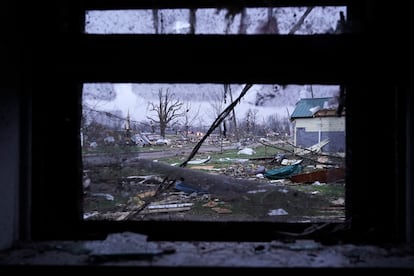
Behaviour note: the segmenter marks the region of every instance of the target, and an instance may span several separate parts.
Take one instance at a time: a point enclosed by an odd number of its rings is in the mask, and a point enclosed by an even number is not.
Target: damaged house
[[[322,152],[337,153],[345,153],[345,112],[342,112],[341,116],[337,116],[337,103],[335,97],[326,97],[322,98],[304,98],[299,100],[291,116],[291,120],[293,124],[293,133],[294,145],[301,148],[306,148],[320,143],[325,144],[322,148]]]

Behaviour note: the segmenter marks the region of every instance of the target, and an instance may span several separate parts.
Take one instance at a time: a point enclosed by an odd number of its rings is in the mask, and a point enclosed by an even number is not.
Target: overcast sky
[[[199,110],[199,116],[203,121],[207,125],[211,124],[217,114],[214,113],[213,106],[217,101],[214,95],[222,96],[223,92],[223,84],[133,84],[129,83],[107,84],[112,87],[113,97],[101,97],[103,93],[110,93],[95,89],[96,84],[91,83],[84,86],[85,94],[84,102],[88,107],[98,110],[116,113],[124,117],[129,113],[132,120],[137,121],[148,121],[147,116],[153,117],[157,114],[149,110],[149,102],[157,103],[157,98],[156,94],[160,88],[164,91],[168,89],[173,92],[177,99],[186,104],[189,103],[193,111]],[[271,115],[276,115],[279,117],[286,117],[293,112],[296,103],[300,98],[321,97],[329,97],[338,95],[340,86],[334,85],[289,85],[284,87],[276,85],[269,85],[255,84],[242,99],[235,109],[238,120],[243,118],[249,109],[258,111],[257,119],[261,122]],[[241,92],[243,85],[231,85],[234,100]],[[231,102],[228,98],[227,103],[222,105],[223,109]]]

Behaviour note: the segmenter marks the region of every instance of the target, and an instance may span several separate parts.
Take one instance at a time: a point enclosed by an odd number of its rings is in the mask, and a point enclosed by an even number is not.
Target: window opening
[[[339,85],[311,85],[187,83],[84,83],[82,94],[81,138],[83,171],[83,220],[141,221],[145,220],[214,221],[330,222],[341,222],[345,220],[345,121],[344,94]]]

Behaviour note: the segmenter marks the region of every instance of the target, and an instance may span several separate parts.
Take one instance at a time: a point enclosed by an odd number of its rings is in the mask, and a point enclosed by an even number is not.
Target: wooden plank
[[[169,209],[176,208],[189,207],[193,206],[193,203],[178,203],[174,204],[168,204],[150,205],[146,207],[149,209]]]
[[[192,208],[190,207],[182,207],[180,208],[171,208],[153,209],[145,209],[140,212],[140,214],[149,214],[154,213],[171,212],[175,212],[188,211]]]

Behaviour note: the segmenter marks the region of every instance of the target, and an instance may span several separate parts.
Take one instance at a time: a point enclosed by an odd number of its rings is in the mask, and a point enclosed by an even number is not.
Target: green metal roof
[[[322,98],[304,98],[298,101],[294,110],[291,116],[292,120],[296,118],[304,118],[313,117],[314,112],[313,114],[310,109],[319,106],[321,110],[322,109],[327,101],[328,101],[333,98],[331,97],[326,97]]]

